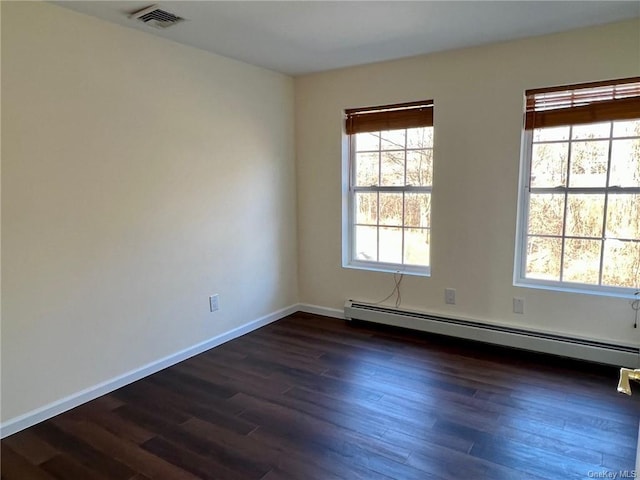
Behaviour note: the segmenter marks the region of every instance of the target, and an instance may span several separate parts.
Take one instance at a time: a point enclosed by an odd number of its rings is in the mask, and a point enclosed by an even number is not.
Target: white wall
[[[45,3],[2,2],[2,421],[7,420],[154,361],[297,302],[295,178],[293,136],[294,85],[291,78],[105,22]],[[219,292],[221,311],[209,314],[208,295]]]
[[[341,119],[344,108],[429,99],[435,100],[435,158],[433,195],[432,278],[406,277],[402,285],[403,307],[424,311],[631,344],[640,342],[640,329],[632,329],[633,315],[628,300],[519,288],[512,286],[519,159],[524,90],[531,88],[640,75],[640,24],[637,20],[559,34],[305,76],[296,79],[296,130],[300,296],[301,302],[340,309],[347,298],[376,302],[386,297],[393,287],[392,275],[341,268]],[[457,289],[457,306],[444,305],[444,287]],[[512,314],[512,297],[525,298],[525,315]]]

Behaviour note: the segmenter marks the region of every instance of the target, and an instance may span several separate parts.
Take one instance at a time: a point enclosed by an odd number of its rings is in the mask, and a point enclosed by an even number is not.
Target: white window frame
[[[355,163],[356,149],[355,134],[350,135],[343,130],[342,157],[342,193],[342,267],[389,273],[398,273],[421,276],[431,276],[431,255],[429,251],[429,265],[425,266],[358,259],[355,251],[356,247],[356,192],[381,192],[404,193],[410,193],[415,192],[432,194],[432,186],[413,186],[409,185],[399,186],[355,186]],[[407,152],[412,150],[405,144],[405,160]],[[429,225],[429,237],[431,246],[431,234],[432,226]],[[404,239],[402,249],[404,255]],[[392,129],[379,131],[391,131]],[[403,225],[403,229],[408,228]]]
[[[608,195],[618,193],[640,194],[640,187],[630,187],[608,186],[612,154],[611,141],[625,138],[614,138],[611,130],[608,138],[609,144],[607,164],[607,187],[570,187],[567,178],[567,185],[562,187],[530,189],[530,182],[533,152],[534,136],[533,130],[523,128],[521,149],[519,187],[516,233],[516,244],[514,260],[514,275],[513,282],[515,286],[588,294],[627,298],[634,298],[639,289],[632,287],[622,287],[579,283],[562,280],[562,252],[561,256],[561,264],[560,281],[530,278],[526,278],[526,272],[529,204],[530,194],[538,191],[546,193],[552,193],[556,192],[565,195],[565,200],[562,237],[564,250],[564,240],[568,238],[583,238],[570,236],[565,234],[566,225],[567,197],[569,193],[579,193],[600,194],[605,196],[603,223],[606,219]],[[607,238],[604,226],[600,239],[602,243],[600,255],[599,274],[601,283],[602,279],[604,260],[604,243]],[[575,124],[571,124],[569,139],[565,141],[570,144],[567,162],[567,173],[571,173],[571,143],[578,140],[572,140],[571,131]],[[603,123],[599,120],[592,123]]]

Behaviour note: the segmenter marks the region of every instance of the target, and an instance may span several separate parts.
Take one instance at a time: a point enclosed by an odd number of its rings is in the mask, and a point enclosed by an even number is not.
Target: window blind
[[[640,77],[633,77],[624,79],[530,90],[526,91],[525,129],[530,129],[618,120],[623,120],[640,118]]]
[[[358,133],[433,126],[433,100],[423,101],[374,107],[357,108],[345,110],[346,122],[345,127],[346,133],[350,135]]]

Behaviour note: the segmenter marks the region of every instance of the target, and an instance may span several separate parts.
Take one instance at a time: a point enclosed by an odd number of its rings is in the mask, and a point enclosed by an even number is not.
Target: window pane
[[[611,240],[607,239],[605,242],[603,275],[602,280],[603,285],[636,288],[640,285],[640,242],[625,242],[617,240]]]
[[[515,272],[520,279],[559,289],[591,290],[609,294],[613,290],[605,287],[640,287],[640,115],[622,120],[612,120],[627,107],[600,102],[608,99],[627,98],[640,99],[637,93],[632,92],[636,84],[631,85],[622,80],[612,80],[595,88],[590,84],[527,91],[525,114],[534,113],[533,117],[527,117],[527,125],[560,123],[563,117],[570,122],[575,118],[576,124],[525,131],[522,164],[526,181],[520,192],[520,215],[526,215],[526,225],[518,225],[519,244]],[[593,109],[592,123],[581,123],[582,113]]]
[[[402,263],[402,228],[392,228],[380,227],[380,238],[379,261],[391,263]]]
[[[371,133],[367,132],[368,133],[358,133],[355,135],[356,143],[356,151],[378,151],[380,143],[380,136],[379,132],[375,132]]]
[[[406,183],[413,186],[431,186],[433,183],[433,150],[429,149],[425,150],[407,151],[407,160]]]
[[[365,186],[378,185],[379,173],[379,155],[376,153],[356,153],[355,176],[356,186]]]
[[[561,239],[532,236],[528,238],[527,246],[526,269],[525,277],[535,279],[552,280],[559,281],[560,275]]]
[[[383,225],[402,226],[403,216],[403,193],[381,193],[379,194],[380,210],[380,224]]]
[[[382,130],[372,132],[348,134],[350,147],[349,156],[348,185],[343,185],[343,194],[348,195],[349,211],[343,221],[350,222],[349,228],[343,230],[343,239],[346,258],[356,268],[378,268],[389,272],[397,271],[406,259],[413,265],[428,267],[429,250],[431,189],[433,174],[433,127],[402,128],[406,125],[414,126],[422,123],[422,114],[417,115],[414,103],[391,108],[383,106],[376,109],[366,108],[361,111],[376,113],[360,125]],[[405,247],[405,235],[409,236],[409,251]],[[357,124],[344,124],[347,131],[350,127],[359,128]],[[414,273],[420,273],[423,269],[415,268]],[[384,117],[391,111],[391,117]]]
[[[610,194],[608,199],[607,214],[607,237],[613,237],[619,239],[635,239],[640,240],[640,194]]]
[[[381,156],[381,181],[380,185],[385,186],[401,186],[405,185],[404,178],[404,161],[405,151],[400,152],[383,152]]]
[[[610,186],[635,187],[640,187],[640,138],[633,140],[612,140],[612,150]]]
[[[377,227],[361,226],[356,226],[355,228],[354,257],[358,260],[377,261]]]
[[[609,141],[588,141],[586,142],[573,142],[571,148],[571,162],[570,187],[602,187],[606,186]]]
[[[529,203],[528,234],[557,235],[562,235],[562,231],[564,212],[564,194],[531,194]]]
[[[406,135],[406,129],[400,130],[389,130],[380,132],[381,138],[381,150],[401,150],[405,149]]]
[[[417,227],[430,227],[430,205],[431,195],[428,193],[405,193],[405,209],[404,226]]]
[[[604,209],[604,195],[584,194],[569,194],[567,202],[566,232],[566,236],[592,237],[601,237],[602,232]]]
[[[377,197],[377,193],[361,192],[356,192],[355,197],[356,201],[355,209],[356,207],[356,224],[364,224],[375,225],[377,222],[377,210],[378,206]]]
[[[563,276],[563,281],[597,285],[599,282],[600,257],[601,240],[588,240],[566,239],[564,253]]]
[[[533,141],[535,142],[546,141],[569,140],[570,126],[560,126],[562,127],[542,128],[538,129],[534,129],[533,136]]]
[[[568,143],[556,143],[552,144],[534,144],[532,151],[531,176],[531,188],[566,186],[567,167],[568,159]]]
[[[421,128],[417,128],[407,129],[407,148],[412,149],[418,149],[431,148],[433,145],[433,127],[423,127]]]
[[[629,121],[620,121],[614,122],[613,133],[614,138],[615,137],[640,136],[640,120],[633,120]]]
[[[572,139],[585,139],[608,138],[610,134],[611,122],[604,122],[602,123],[598,123],[581,125],[577,125],[573,126],[572,133]]]
[[[404,263],[410,265],[429,266],[430,239],[430,233],[429,229],[405,229]]]

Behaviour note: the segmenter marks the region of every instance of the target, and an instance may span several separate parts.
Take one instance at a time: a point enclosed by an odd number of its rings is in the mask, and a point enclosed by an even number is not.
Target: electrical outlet
[[[446,288],[445,291],[445,303],[453,305],[456,304],[456,290],[451,288]]]
[[[210,311],[213,312],[219,310],[219,294],[215,294],[209,297]]]
[[[524,299],[515,297],[513,299],[513,312],[517,314],[524,314]]]

